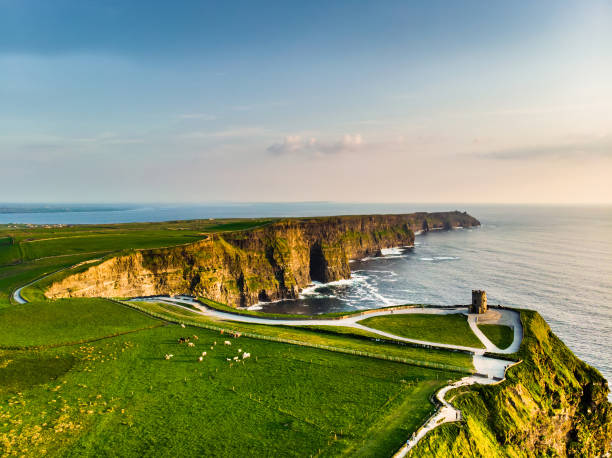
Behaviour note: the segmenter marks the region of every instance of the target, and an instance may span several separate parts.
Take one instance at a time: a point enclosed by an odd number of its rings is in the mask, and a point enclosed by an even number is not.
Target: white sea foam
[[[393,255],[399,255],[403,253],[403,248],[401,247],[393,247],[389,248],[382,248],[380,253],[384,256]]]
[[[422,257],[418,259],[421,259],[419,260],[426,261],[434,261],[434,258],[426,257]]]
[[[252,311],[256,311],[264,309],[263,308],[260,304],[262,303],[257,303],[259,304],[255,304],[246,308],[246,310]]]
[[[434,259],[437,260],[455,260],[459,259],[459,257],[447,256],[435,256]]]

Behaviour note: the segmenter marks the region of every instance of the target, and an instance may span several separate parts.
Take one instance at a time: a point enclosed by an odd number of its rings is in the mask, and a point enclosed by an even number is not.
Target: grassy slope
[[[450,344],[481,348],[485,347],[470,329],[466,317],[460,314],[442,315],[420,314],[405,314],[403,315],[391,315],[372,317],[359,321],[360,324],[373,328],[408,338]]]
[[[407,365],[246,338],[235,339],[232,346],[217,345],[211,350],[212,342],[227,338],[208,330],[166,326],[86,344],[38,351],[0,351],[0,452],[40,455],[45,449],[50,456],[152,455],[214,456],[306,456],[311,455],[334,456],[350,451],[350,455],[389,456],[417,426],[432,409],[427,397],[454,375]],[[243,363],[227,363],[226,358],[237,355],[237,346],[253,355]],[[199,335],[195,348],[177,344],[178,336]],[[203,349],[209,353],[202,364],[195,360]],[[168,362],[162,356],[171,352],[176,356]]]
[[[513,329],[508,326],[503,325],[489,324],[482,324],[478,325],[479,329],[483,332],[488,339],[500,349],[504,349],[510,346],[514,339],[514,333]]]
[[[48,346],[76,342],[98,338],[118,333],[160,325],[160,320],[132,310],[119,304],[102,299],[78,299],[17,305],[0,310],[0,348],[7,347]]]
[[[456,390],[446,395],[462,412],[466,422],[444,425],[429,433],[410,454],[414,457],[445,456],[518,456],[522,457],[547,455],[594,456],[604,455],[609,448],[612,440],[612,407],[606,398],[609,392],[607,383],[598,371],[578,359],[552,332],[540,315],[532,311],[521,311],[524,333],[524,337],[520,350],[515,356],[524,362],[508,369],[506,381],[494,386],[476,386]]]
[[[212,325],[241,332],[252,332],[269,336],[343,348],[374,353],[413,359],[419,361],[447,364],[461,367],[467,370],[473,370],[472,357],[465,353],[426,349],[406,345],[402,346],[382,341],[378,342],[368,339],[364,339],[362,335],[352,333],[347,335],[347,329],[339,329],[336,334],[329,332],[329,328],[323,333],[303,327],[281,326],[270,326],[219,320],[182,309],[166,304],[160,303],[138,302],[138,304],[154,313],[161,314],[169,319],[188,322],[197,322],[207,325]]]

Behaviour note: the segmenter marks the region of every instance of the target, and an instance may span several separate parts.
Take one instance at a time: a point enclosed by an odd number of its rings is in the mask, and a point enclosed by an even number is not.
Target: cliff
[[[187,245],[161,249],[135,251],[110,258],[81,272],[64,277],[51,284],[44,293],[49,298],[74,297],[126,297],[184,293],[202,296],[232,305],[249,305],[262,301],[297,297],[301,289],[313,281],[328,282],[350,277],[349,260],[377,254],[383,248],[413,245],[415,231],[476,226],[480,223],[468,214],[455,211],[438,213],[418,213],[399,215],[346,216],[318,218],[296,218],[281,220],[265,226],[250,230],[211,235],[208,239]]]
[[[609,389],[606,381],[598,371],[577,358],[550,329],[538,313],[533,311],[521,311],[524,333],[523,343],[516,357],[524,361],[509,369],[504,382],[493,386],[476,385],[449,392],[446,398],[462,411],[463,422],[442,425],[425,436],[410,453],[409,457],[449,456],[504,457],[559,456],[598,457],[609,453],[612,440],[612,407],[607,399]]]

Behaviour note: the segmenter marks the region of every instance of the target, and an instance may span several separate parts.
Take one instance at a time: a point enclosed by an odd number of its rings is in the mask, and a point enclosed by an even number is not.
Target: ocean
[[[427,210],[466,210],[481,221],[481,228],[436,231],[417,236],[414,247],[386,250],[383,257],[351,262],[352,279],[306,288],[299,300],[261,304],[266,311],[310,314],[409,303],[446,304],[465,304],[470,302],[472,289],[485,289],[490,303],[536,310],[543,315],[553,330],[579,357],[600,370],[608,380],[612,380],[612,207],[489,206],[458,204],[349,204],[314,202],[291,204],[225,204],[181,206],[84,206],[74,212],[69,205],[38,213],[40,204],[20,213],[14,205],[9,213],[0,209],[0,223],[101,223],[231,217],[299,216],[376,213],[398,213]]]

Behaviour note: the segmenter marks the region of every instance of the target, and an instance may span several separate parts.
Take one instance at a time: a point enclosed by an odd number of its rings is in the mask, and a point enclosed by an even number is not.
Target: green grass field
[[[500,349],[504,349],[510,346],[514,339],[514,333],[513,329],[509,327],[504,325],[488,324],[479,324],[478,327],[492,343],[496,345]]]
[[[273,220],[267,219],[241,220],[226,219],[222,220],[201,220],[154,223],[138,223],[107,225],[93,225],[54,227],[28,227],[10,228],[6,226],[0,226],[0,266],[58,256],[66,256],[77,254],[101,255],[126,249],[143,249],[179,245],[206,238],[208,233],[249,229],[267,224]]]
[[[102,299],[72,299],[49,302],[22,304],[0,309],[0,348],[13,347],[48,346],[79,342],[108,336],[118,333],[158,326],[163,323],[159,320],[141,313],[137,313],[126,307],[116,303]]]
[[[0,350],[0,450],[7,454],[14,452],[36,455],[46,453],[52,456],[150,455],[223,456],[316,455],[387,456],[393,453],[432,409],[427,397],[456,374],[396,363],[296,346],[245,338],[231,339],[232,346],[221,345],[227,337],[208,330],[170,325],[86,343],[42,350],[16,351]],[[139,313],[126,308],[124,314],[116,309],[107,314],[124,320],[99,334],[147,324]],[[178,336],[199,336],[194,348],[177,343]],[[65,334],[64,340],[92,336],[93,325],[81,333]],[[238,354],[238,348],[251,353],[251,358],[238,362],[226,360]],[[203,350],[209,353],[201,363],[196,360]],[[163,359],[167,353],[175,354],[170,361]],[[53,319],[53,313],[46,313],[45,320]],[[132,325],[126,326],[129,314]]]
[[[318,325],[311,329],[306,326],[271,326],[220,320],[163,303],[143,302],[137,302],[136,305],[168,319],[183,322],[191,322],[214,326],[233,331],[244,332],[251,332],[267,336],[307,343],[337,347],[345,349],[367,352],[427,362],[445,364],[459,367],[466,371],[474,370],[471,355],[459,352],[421,348],[408,345],[399,345],[380,339],[376,341],[377,335],[366,336],[358,330],[340,327],[340,328],[325,327],[325,332],[320,332]],[[373,337],[368,340],[363,337]]]
[[[425,314],[400,314],[372,317],[359,321],[359,323],[369,327],[391,333],[400,336],[420,340],[479,348],[485,347],[471,330],[464,315],[458,314],[441,315]]]

